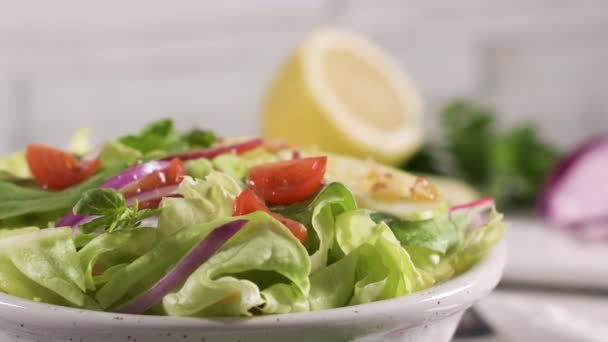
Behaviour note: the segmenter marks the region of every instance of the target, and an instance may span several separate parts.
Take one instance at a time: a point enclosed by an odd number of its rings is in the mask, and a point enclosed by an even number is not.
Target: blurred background
[[[178,5],[164,1],[105,1],[94,4],[73,0],[59,0],[48,2],[26,1],[0,1],[0,127],[7,128],[0,138],[0,153],[22,148],[27,142],[36,141],[63,146],[75,128],[86,126],[93,128],[97,140],[137,130],[153,118],[172,116],[182,127],[196,124],[213,128],[224,134],[257,134],[260,128],[258,117],[262,97],[278,67],[307,33],[321,25],[337,25],[365,34],[391,53],[409,72],[423,94],[426,104],[425,124],[435,133],[437,111],[447,100],[457,96],[479,99],[497,109],[500,125],[509,127],[524,120],[538,121],[543,137],[563,148],[572,147],[589,136],[608,129],[608,5],[604,0],[524,0],[502,1],[462,0],[457,2],[404,0],[318,0],[296,1],[264,0],[240,1],[182,1]]]
[[[506,216],[512,225],[506,236],[511,254],[503,283],[497,292],[481,303],[465,329],[460,331],[461,340],[492,341],[608,341],[608,246],[603,238],[601,242],[570,237],[533,215],[534,205],[549,169],[568,151],[597,135],[608,133],[608,2],[602,0],[423,1],[419,0],[313,0],[188,1],[172,2],[151,0],[87,2],[73,0],[0,2],[0,149],[0,153],[23,149],[27,143],[36,142],[65,147],[74,131],[84,126],[93,129],[95,142],[140,130],[143,124],[162,117],[172,117],[179,127],[201,126],[228,135],[254,135],[262,133],[261,115],[264,98],[279,68],[313,29],[332,25],[363,34],[385,50],[409,73],[424,99],[423,123],[427,132],[427,142],[433,141],[455,154],[456,141],[446,137],[445,107],[456,97],[484,107],[465,107],[454,112],[481,112],[496,123],[485,135],[504,137],[502,146],[519,158],[498,177],[492,177],[496,161],[490,157],[482,180],[474,174],[438,172],[466,179],[484,193],[500,196],[530,179],[522,198],[507,194],[503,207],[525,209]],[[546,163],[520,176],[517,170],[526,159],[546,158]],[[516,148],[503,142],[523,141],[516,128],[532,122],[530,140]],[[424,162],[426,149],[414,166],[424,173],[433,171]],[[608,163],[605,157],[595,164],[605,167]],[[538,155],[529,145],[541,150]]]

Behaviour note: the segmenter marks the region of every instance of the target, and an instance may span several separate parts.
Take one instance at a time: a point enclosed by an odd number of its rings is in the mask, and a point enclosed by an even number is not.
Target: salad
[[[32,143],[22,152],[0,158],[0,292],[40,302],[101,311],[178,316],[248,316],[321,310],[394,298],[423,290],[466,271],[483,257],[503,236],[502,215],[495,210],[493,199],[483,198],[467,203],[446,203],[439,190],[425,179],[374,163],[258,139],[220,138],[208,130],[177,131],[169,119],[148,124],[141,132],[109,141],[97,149],[75,148],[78,153]]]

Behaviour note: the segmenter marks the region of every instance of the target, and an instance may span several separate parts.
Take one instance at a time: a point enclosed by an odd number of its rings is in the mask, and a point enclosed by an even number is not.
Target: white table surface
[[[584,242],[574,237],[547,226],[538,219],[527,217],[508,218],[510,225],[506,235],[509,256],[502,285],[489,296],[476,305],[476,310],[482,317],[496,332],[495,336],[465,339],[455,339],[456,342],[565,341],[608,341],[608,242],[600,243]]]

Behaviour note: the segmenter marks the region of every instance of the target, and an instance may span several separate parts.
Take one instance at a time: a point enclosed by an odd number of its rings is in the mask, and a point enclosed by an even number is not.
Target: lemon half
[[[381,162],[395,165],[414,153],[422,143],[423,133],[421,122],[422,101],[418,91],[404,71],[390,56],[364,38],[353,33],[332,29],[325,29],[314,32],[302,43],[287,63],[279,72],[266,100],[263,115],[263,128],[265,137],[282,139],[291,144],[302,146],[316,145],[325,150],[360,157],[371,157]]]

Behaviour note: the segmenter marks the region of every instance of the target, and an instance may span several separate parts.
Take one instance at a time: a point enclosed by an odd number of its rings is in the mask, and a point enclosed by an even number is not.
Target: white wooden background
[[[604,0],[305,0],[194,1],[118,0],[93,1],[65,0],[43,1],[24,0],[16,1],[0,0],[0,152],[16,149],[31,141],[65,145],[71,132],[78,127],[88,126],[94,129],[98,140],[138,129],[142,123],[163,116],[172,116],[183,126],[198,125],[211,127],[225,134],[255,134],[258,130],[259,104],[273,72],[306,33],[321,25],[338,25],[367,34],[392,53],[411,73],[421,88],[427,101],[430,118],[446,100],[456,96],[474,97],[493,105],[502,113],[501,123],[507,127],[525,120],[538,121],[546,138],[566,148],[594,134],[608,131],[608,1]],[[429,120],[429,130],[433,133],[433,121]]]

